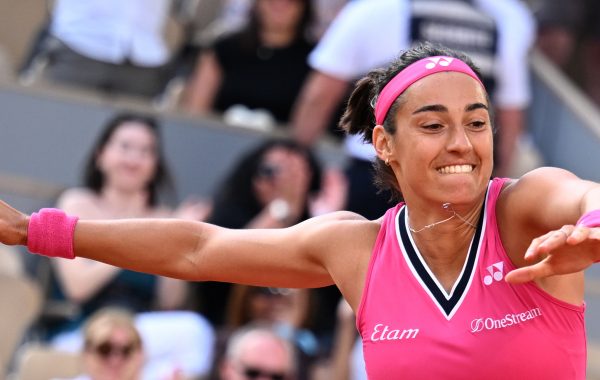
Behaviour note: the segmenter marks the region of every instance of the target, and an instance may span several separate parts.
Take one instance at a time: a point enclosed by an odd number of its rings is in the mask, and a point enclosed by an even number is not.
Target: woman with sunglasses
[[[115,379],[126,380],[140,380],[142,376],[142,370],[144,363],[144,355],[141,337],[134,323],[132,315],[123,309],[111,308],[107,308],[99,310],[90,316],[85,325],[84,330],[85,345],[82,354],[82,362],[85,374],[75,380],[111,380]]]
[[[231,230],[196,222],[171,220],[81,221],[55,210],[44,210],[29,217],[7,206],[0,208],[0,241],[9,244],[27,244],[30,251],[60,257],[82,256],[137,270],[192,280],[215,280],[279,287],[315,287],[336,284],[357,316],[357,326],[362,337],[367,374],[371,380],[395,378],[446,379],[521,379],[525,378],[586,379],[586,340],[584,318],[584,270],[600,259],[600,186],[559,168],[539,168],[518,179],[490,178],[493,166],[493,135],[489,97],[473,64],[464,54],[425,44],[406,51],[386,69],[378,69],[358,82],[341,123],[351,133],[363,135],[377,150],[378,181],[404,199],[375,221],[345,212],[327,214],[285,229]]]

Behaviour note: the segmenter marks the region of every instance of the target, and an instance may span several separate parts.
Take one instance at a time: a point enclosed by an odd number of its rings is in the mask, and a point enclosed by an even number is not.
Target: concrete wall
[[[0,198],[15,202],[27,210],[33,210],[42,203],[52,202],[55,194],[65,187],[79,185],[82,173],[82,166],[103,124],[116,111],[123,108],[123,101],[91,97],[87,94],[65,93],[53,88],[43,90],[23,87],[16,85],[6,85],[0,88],[0,178],[4,176],[4,186],[0,185]],[[268,133],[228,126],[216,120],[204,118],[192,118],[182,115],[162,113],[156,115],[161,122],[167,160],[176,182],[177,199],[192,195],[211,196],[223,175],[243,152],[270,136]],[[338,146],[325,144],[319,148],[318,153],[323,163],[342,165],[345,158]],[[128,104],[135,110],[151,113],[152,109],[144,105]]]

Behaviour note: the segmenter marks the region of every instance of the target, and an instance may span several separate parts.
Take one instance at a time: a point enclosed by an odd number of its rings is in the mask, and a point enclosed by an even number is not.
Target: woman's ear
[[[373,145],[376,151],[378,157],[383,161],[387,163],[390,159],[392,155],[389,140],[390,136],[381,125],[376,125],[373,130],[372,137]]]

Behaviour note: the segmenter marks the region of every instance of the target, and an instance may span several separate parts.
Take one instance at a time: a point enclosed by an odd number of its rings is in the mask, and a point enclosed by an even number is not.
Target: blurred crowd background
[[[337,124],[353,83],[370,70],[382,66],[413,43],[441,43],[468,53],[481,68],[496,111],[496,175],[515,177],[539,165],[560,165],[592,180],[600,180],[600,171],[587,165],[600,155],[600,76],[596,73],[600,60],[600,5],[594,0],[472,0],[3,0],[0,4],[0,197],[29,213],[41,207],[58,207],[84,218],[166,217],[208,222],[229,228],[284,228],[311,217],[339,210],[353,210],[368,218],[378,218],[390,204],[387,194],[377,194],[370,182],[372,152],[359,142],[345,138]],[[137,273],[82,259],[53,261],[9,247],[0,247],[0,376],[13,379],[259,379],[286,380],[365,379],[354,315],[334,287],[307,290],[268,288],[206,282],[195,283]]]

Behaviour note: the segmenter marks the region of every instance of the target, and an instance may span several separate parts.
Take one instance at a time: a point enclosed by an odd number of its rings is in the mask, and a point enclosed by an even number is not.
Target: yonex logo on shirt
[[[503,267],[504,263],[502,261],[491,265],[486,268],[489,274],[485,276],[483,280],[484,284],[488,286],[490,285],[495,281],[499,281],[503,279]]]

